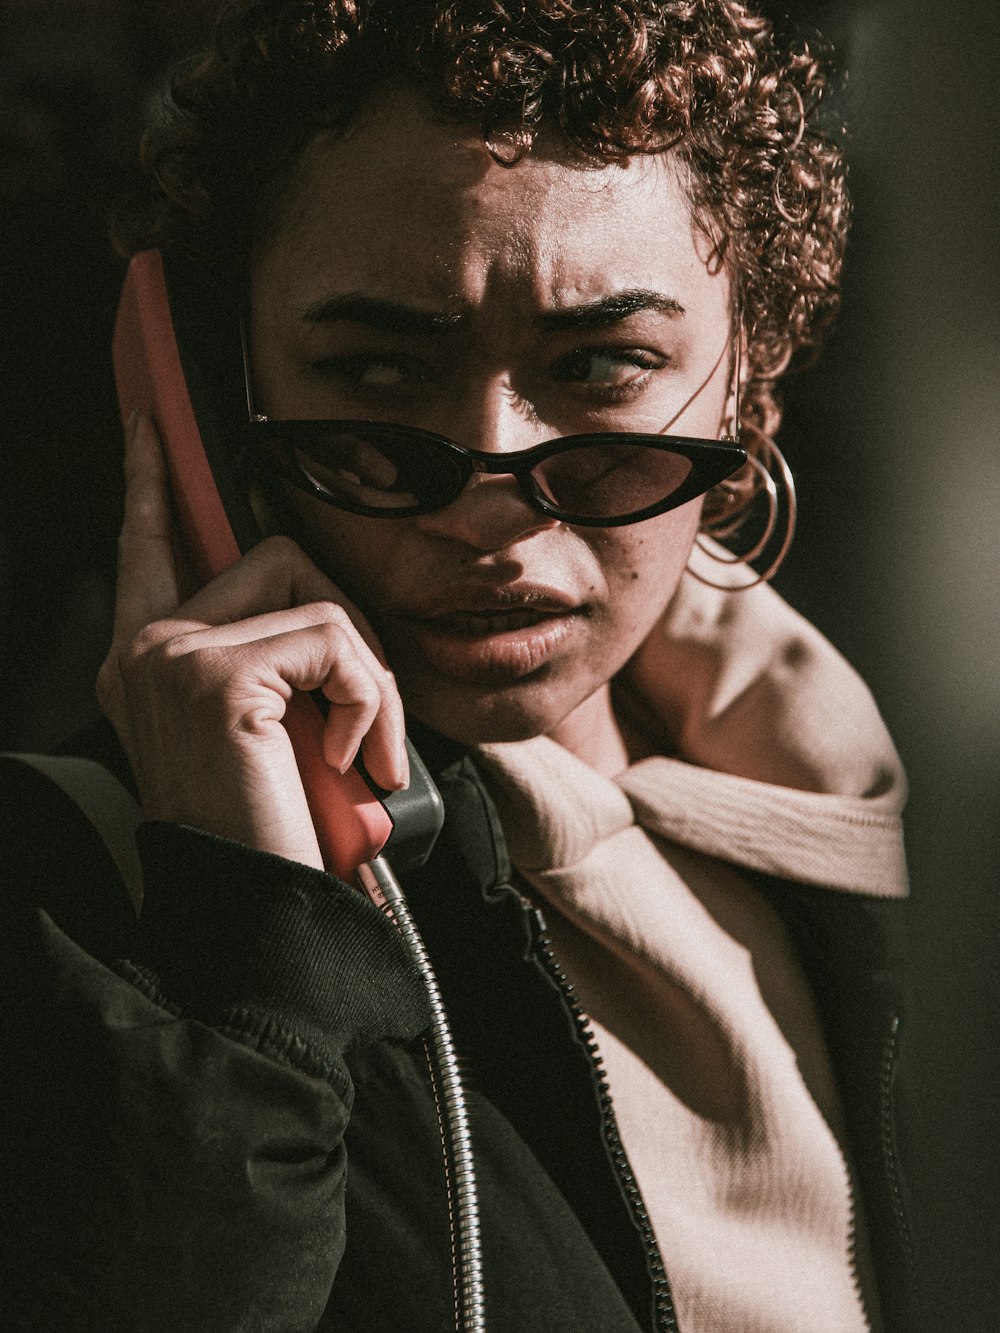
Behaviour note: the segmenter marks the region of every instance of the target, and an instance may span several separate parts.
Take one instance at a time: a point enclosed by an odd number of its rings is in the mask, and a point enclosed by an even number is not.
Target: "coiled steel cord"
[[[430,1064],[441,1126],[448,1190],[457,1333],[486,1333],[484,1282],[479,1205],[468,1113],[458,1060],[439,987],[427,951],[400,886],[387,861],[381,856],[358,868],[358,880],[370,898],[400,930],[424,981],[432,1014],[429,1047]]]

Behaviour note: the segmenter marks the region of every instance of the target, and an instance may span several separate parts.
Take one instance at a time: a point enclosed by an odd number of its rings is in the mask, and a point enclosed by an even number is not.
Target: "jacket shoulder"
[[[135,855],[130,797],[108,771],[90,760],[4,755],[0,759],[0,909],[8,920],[19,910],[42,910],[83,947],[99,959],[116,952],[134,927],[135,914],[128,886],[128,855]]]

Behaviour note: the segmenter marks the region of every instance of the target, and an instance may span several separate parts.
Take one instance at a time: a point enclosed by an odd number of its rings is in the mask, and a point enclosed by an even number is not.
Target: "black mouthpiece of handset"
[[[359,758],[354,764],[387,812],[392,822],[392,832],[381,853],[389,862],[397,874],[424,864],[429,856],[443,825],[445,812],[443,800],[434,781],[408,736],[406,742],[409,767],[409,785],[402,790],[387,791],[373,781]]]

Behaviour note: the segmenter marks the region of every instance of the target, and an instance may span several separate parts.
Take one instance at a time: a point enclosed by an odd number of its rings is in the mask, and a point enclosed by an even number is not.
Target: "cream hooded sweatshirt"
[[[867,1274],[867,1243],[855,1213],[850,1162],[844,1150],[840,1107],[811,994],[783,925],[745,872],[764,871],[798,883],[880,896],[903,896],[907,890],[900,824],[905,779],[867,688],[831,645],[767,587],[728,594],[685,580],[660,626],[627,669],[624,692],[655,752],[611,779],[600,775],[547,737],[482,747],[480,761],[525,890],[542,907],[555,949],[591,1021],[611,1090],[622,1139],[643,1193],[685,1333],[855,1333],[880,1327]]]

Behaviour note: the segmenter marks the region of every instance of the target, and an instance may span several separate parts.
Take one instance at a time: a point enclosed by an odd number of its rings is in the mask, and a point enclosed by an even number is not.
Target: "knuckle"
[[[302,609],[310,621],[310,631],[318,636],[325,650],[333,656],[340,657],[345,651],[354,648],[355,634],[351,622],[342,609],[332,602],[317,602]]]
[[[258,560],[266,566],[296,566],[305,558],[300,546],[290,537],[285,534],[273,534],[264,538],[249,554],[248,559]]]
[[[170,669],[173,661],[181,656],[183,636],[177,636],[176,627],[168,621],[149,623],[130,638],[115,640],[98,672],[96,686],[98,700],[105,714],[112,716],[123,708],[129,708],[150,684],[162,691],[171,674]]]
[[[371,676],[366,673],[360,678],[359,693],[366,706],[374,712],[382,706],[382,695],[377,683]]]
[[[182,634],[158,641],[146,655],[147,669],[158,687],[190,700],[203,695],[212,682],[213,677],[209,667],[210,651],[200,650],[193,645],[191,635]]]
[[[381,674],[380,678],[383,691],[388,699],[397,702],[401,705],[401,698],[397,681],[395,674],[389,668],[381,668]]]
[[[384,703],[382,693],[377,683],[368,672],[359,673],[356,683],[356,688],[358,699],[358,706],[366,715],[372,718],[382,710]]]
[[[324,600],[314,604],[323,621],[331,625],[338,630],[349,635],[353,639],[357,633],[352,621],[343,606],[332,600]]]
[[[159,622],[152,622],[139,631],[133,638],[120,646],[117,655],[120,669],[123,675],[131,674],[156,658],[168,641],[165,636],[165,627]]]
[[[197,651],[194,645],[195,635],[178,627],[175,622],[159,621],[148,624],[130,640],[118,646],[109,659],[108,665],[113,664],[117,676],[127,687],[141,679],[149,680],[159,691],[175,688],[180,692],[189,691],[195,681],[204,674],[200,661],[204,654]]]

